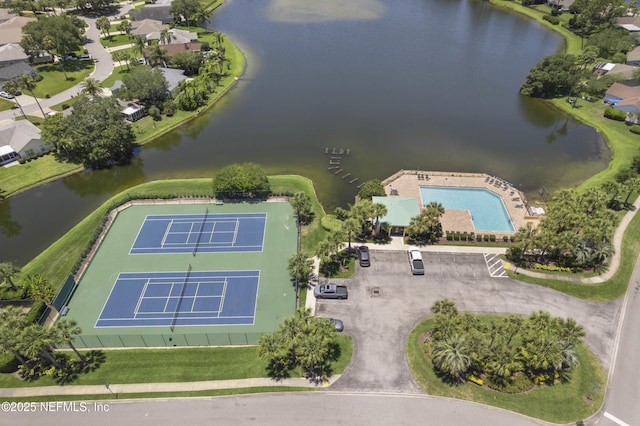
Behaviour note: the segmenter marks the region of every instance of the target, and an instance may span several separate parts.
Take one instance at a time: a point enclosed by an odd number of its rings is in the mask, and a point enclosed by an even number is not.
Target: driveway
[[[354,355],[350,364],[340,379],[331,386],[330,390],[365,392],[386,392],[409,393],[423,392],[412,379],[405,358],[405,346],[409,334],[416,324],[431,315],[430,308],[436,300],[447,298],[455,302],[459,311],[502,314],[515,313],[526,315],[539,310],[547,311],[554,316],[574,318],[587,331],[586,342],[608,371],[612,359],[616,330],[622,299],[603,303],[584,301],[547,288],[514,281],[508,278],[492,278],[483,254],[449,253],[423,253],[427,275],[412,277],[404,251],[371,251],[371,268],[358,268],[353,279],[333,281],[349,286],[349,299],[345,301],[329,300],[317,301],[316,316],[341,318],[345,324],[345,330],[354,340]]]

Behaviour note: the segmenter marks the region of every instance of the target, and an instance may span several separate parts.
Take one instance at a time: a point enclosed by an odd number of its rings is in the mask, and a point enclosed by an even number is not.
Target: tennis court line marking
[[[604,413],[604,417],[606,417],[621,426],[630,426],[630,425],[614,416],[611,414],[605,411]]]
[[[226,293],[227,289],[228,279],[227,278],[226,276],[223,285],[223,289],[217,317],[220,318],[221,315],[223,310]]]
[[[143,286],[143,288],[138,298],[138,300],[134,309],[133,314],[134,319],[136,318],[139,311],[139,309],[147,289],[150,280],[148,279],[147,279]]]
[[[235,324],[208,324],[204,323],[188,324],[188,326],[242,326],[255,325],[260,282],[261,270],[250,270],[246,271],[228,270],[222,271],[197,271],[197,273],[213,273],[224,278],[223,294],[219,296],[201,296],[201,298],[208,297],[214,298],[219,297],[221,301],[218,311],[195,311],[187,312],[192,314],[203,313],[211,314],[204,316],[191,316],[182,319],[187,321],[196,320],[229,319],[252,319],[251,322]],[[227,283],[229,277],[238,278],[256,278],[254,305],[253,303],[253,315],[228,315],[221,317],[222,310]],[[163,320],[167,319],[166,315],[171,314],[175,314],[176,312],[166,312],[166,303],[164,313],[157,312],[157,314],[162,314],[162,316],[145,316],[144,312],[138,316],[133,312],[133,316],[117,318],[116,317],[102,318],[104,310],[111,297],[118,281],[139,280],[138,276],[132,276],[124,278],[119,278],[123,275],[158,274],[162,276],[158,279],[172,280],[165,283],[155,283],[159,285],[169,285],[174,286],[176,281],[168,275],[175,274],[184,274],[180,271],[170,271],[156,272],[146,271],[144,272],[123,272],[119,273],[106,299],[94,325],[95,328],[119,328],[123,326],[115,325],[107,325],[97,326],[101,319],[104,322],[136,322],[136,320]],[[154,278],[147,277],[142,290],[139,294],[136,310],[141,302],[143,294],[149,284],[153,285],[155,284],[148,282]],[[135,325],[138,327],[166,327],[166,323],[157,325]],[[171,290],[166,297],[168,302],[171,298]],[[249,272],[249,274],[235,275],[238,272]],[[162,296],[149,296],[149,298],[165,298]],[[198,279],[210,279],[215,277],[207,276]],[[231,273],[232,275],[224,275],[224,273]],[[220,280],[212,282],[219,284]],[[162,274],[167,274],[164,278]],[[217,316],[211,316],[217,313]],[[156,314],[155,312],[149,315]]]
[[[165,231],[160,243],[160,247],[164,247],[166,243],[166,240],[170,232],[168,231],[170,230],[172,225],[173,225],[173,220],[171,220],[169,224],[165,229]],[[142,229],[142,225],[140,228]]]

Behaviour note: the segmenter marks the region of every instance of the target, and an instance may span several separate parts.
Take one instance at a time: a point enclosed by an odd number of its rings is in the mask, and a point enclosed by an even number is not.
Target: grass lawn
[[[99,351],[105,356],[100,366],[92,372],[80,375],[70,384],[77,385],[125,384],[136,383],[185,382],[255,378],[268,378],[267,363],[258,357],[257,346],[237,347],[189,348],[110,350]],[[336,340],[340,348],[339,359],[331,363],[331,371],[335,374],[342,373],[350,361],[352,354],[352,341],[347,335],[337,334]],[[0,388],[48,386],[57,385],[51,377],[44,377],[32,382],[24,382],[13,374],[0,374]],[[292,377],[302,377],[302,371],[292,371]],[[67,353],[75,358],[72,351]]]
[[[583,345],[578,348],[577,353],[580,364],[573,372],[569,383],[539,388],[523,394],[507,394],[484,388],[470,382],[456,386],[446,384],[438,378],[432,365],[426,358],[421,346],[420,335],[433,328],[433,319],[429,319],[418,325],[410,334],[406,347],[408,364],[416,381],[428,394],[468,400],[502,408],[554,423],[568,424],[587,418],[594,414],[602,406],[607,377],[606,373],[595,356]]]
[[[315,248],[320,241],[324,239],[327,233],[320,224],[322,218],[325,214],[323,208],[318,201],[312,181],[310,179],[299,176],[270,176],[269,180],[272,191],[276,194],[289,192],[294,193],[301,192],[305,192],[311,197],[312,203],[312,210],[314,214],[314,218],[311,223],[303,227],[301,234],[301,251],[309,257],[314,255]]]
[[[95,62],[88,60],[74,60],[65,62],[65,70],[69,80],[65,79],[65,76],[61,69],[60,65],[56,64],[48,64],[40,65],[35,67],[38,72],[43,78],[37,85],[34,91],[35,96],[39,98],[45,98],[47,94],[52,96],[68,89],[82,82],[94,70]],[[28,91],[25,94],[31,95]]]
[[[4,111],[9,110],[15,105],[15,102],[14,101],[10,101],[3,98],[0,98],[0,111]],[[19,108],[17,111],[19,112]]]
[[[103,47],[108,48],[119,46],[132,43],[131,39],[125,34],[115,34],[108,38],[104,37],[100,39],[100,42]]]
[[[70,163],[63,163],[56,161],[52,155],[46,155],[18,166],[0,168],[0,196],[5,197],[10,195],[18,191],[43,182],[49,179],[53,179],[57,177],[83,168],[82,166]]]
[[[101,82],[104,89],[105,88],[110,88],[114,85],[117,80],[121,80],[124,75],[128,74],[129,70],[126,65],[118,66],[116,61],[115,63],[114,70],[106,79]]]

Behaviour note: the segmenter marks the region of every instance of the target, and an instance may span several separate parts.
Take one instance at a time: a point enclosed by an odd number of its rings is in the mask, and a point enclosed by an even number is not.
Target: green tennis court
[[[68,307],[66,315],[76,320],[83,331],[76,341],[79,347],[135,347],[236,345],[255,344],[262,334],[272,332],[284,318],[291,315],[295,308],[295,290],[287,272],[287,261],[297,248],[297,229],[295,216],[290,204],[282,202],[215,204],[136,204],[119,212],[82,277]]]

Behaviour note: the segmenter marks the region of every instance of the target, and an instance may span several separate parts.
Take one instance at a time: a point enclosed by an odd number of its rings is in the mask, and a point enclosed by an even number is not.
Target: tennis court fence
[[[152,334],[144,335],[136,334],[94,335],[84,333],[76,337],[74,344],[78,347],[89,348],[145,347],[169,347],[176,346],[180,347],[197,346],[227,346],[256,345],[260,336],[265,333],[205,333],[197,334],[173,332],[168,331],[166,334]]]

